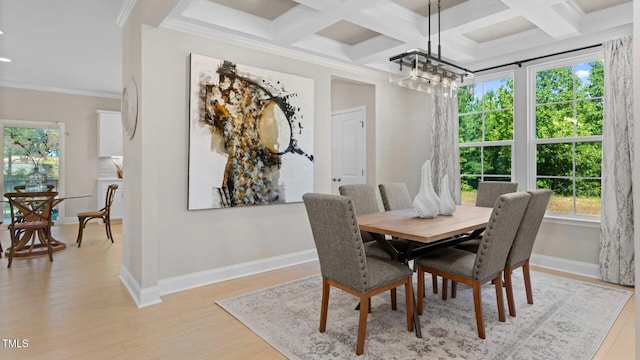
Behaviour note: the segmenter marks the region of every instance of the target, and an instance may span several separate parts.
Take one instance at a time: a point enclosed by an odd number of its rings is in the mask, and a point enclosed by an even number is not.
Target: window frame
[[[599,178],[593,177],[582,177],[576,175],[575,147],[576,143],[595,142],[602,142],[603,135],[577,136],[558,138],[536,138],[536,110],[537,106],[536,95],[536,76],[539,71],[554,69],[562,67],[579,65],[589,62],[603,60],[604,58],[602,51],[575,56],[567,57],[560,59],[527,66],[526,79],[527,77],[527,91],[526,95],[527,99],[527,167],[528,171],[527,184],[527,189],[535,189],[537,185],[537,145],[544,144],[571,144],[573,153],[572,160],[572,177],[562,176],[558,177],[552,176],[541,176],[547,178],[560,178],[573,180],[573,192],[572,213],[564,213],[547,211],[546,216],[559,219],[575,220],[579,220],[591,222],[600,220],[600,215],[585,215],[576,213],[576,188],[575,184],[577,179],[590,179],[602,181],[602,172]],[[587,99],[577,99],[574,85],[573,94],[573,98],[570,102],[575,109],[576,103]],[[592,99],[599,99],[601,98],[589,98]],[[600,99],[604,100],[604,96]]]
[[[461,180],[463,176],[470,176],[479,177],[481,181],[491,181],[492,178],[504,178],[508,177],[512,182],[515,176],[514,172],[515,152],[516,124],[516,78],[514,70],[508,70],[475,77],[462,83],[461,87],[470,85],[475,87],[479,83],[484,83],[511,77],[514,83],[513,98],[511,111],[513,116],[512,121],[513,135],[511,140],[482,141],[470,142],[459,142],[458,146],[459,150],[463,148],[479,147],[481,150],[481,174],[464,174],[460,173]],[[509,175],[489,174],[484,173],[485,166],[484,161],[484,148],[489,147],[496,147],[499,146],[511,146],[511,169]],[[457,121],[459,122],[461,114],[482,114],[482,138],[485,139],[485,114],[508,110],[510,109],[504,109],[484,110],[484,103],[482,111],[477,111],[466,113],[458,113]],[[482,96],[484,97],[484,87]]]

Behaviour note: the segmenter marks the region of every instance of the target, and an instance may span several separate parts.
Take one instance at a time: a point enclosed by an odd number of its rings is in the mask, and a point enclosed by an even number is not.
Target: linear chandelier
[[[390,74],[390,82],[405,87],[445,97],[456,97],[458,88],[465,78],[475,76],[472,71],[442,59],[441,55],[440,32],[440,4],[441,0],[438,0],[438,51],[437,56],[431,54],[431,26],[430,22],[431,14],[431,0],[428,0],[428,40],[426,53],[418,49],[413,49],[398,55],[393,56],[389,59],[391,63]]]

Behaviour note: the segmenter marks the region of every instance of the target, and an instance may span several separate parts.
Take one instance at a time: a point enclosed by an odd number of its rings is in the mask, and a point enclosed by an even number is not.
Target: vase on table
[[[431,163],[428,159],[422,166],[421,177],[421,184],[419,192],[414,199],[413,205],[417,213],[420,218],[433,218],[437,216],[439,212],[439,206],[440,200],[433,188],[431,176]]]
[[[30,192],[37,192],[46,191],[47,187],[46,186],[46,175],[42,172],[41,172],[39,167],[35,166],[32,172],[26,175],[25,182],[25,191]]]

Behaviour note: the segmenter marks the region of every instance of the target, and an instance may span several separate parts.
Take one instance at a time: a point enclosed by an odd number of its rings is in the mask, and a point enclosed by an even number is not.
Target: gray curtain
[[[632,41],[630,37],[622,38],[603,43],[605,68],[604,79],[604,117],[602,151],[602,191],[600,253],[599,257],[600,269],[603,280],[624,285],[634,285],[634,235],[632,177],[633,151],[633,132]]]
[[[441,96],[434,96],[433,116],[431,137],[432,149],[432,177],[434,190],[441,195],[442,181],[445,174],[449,174],[449,189],[453,199],[456,204],[460,204],[460,178],[459,155],[458,120],[458,98],[448,98]]]

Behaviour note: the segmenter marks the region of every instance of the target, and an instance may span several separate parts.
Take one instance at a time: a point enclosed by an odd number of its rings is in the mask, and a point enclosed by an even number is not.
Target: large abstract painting
[[[236,64],[232,62],[199,55],[191,54],[188,208],[191,210],[300,202],[304,193],[313,191],[313,148],[314,84],[312,79]]]

